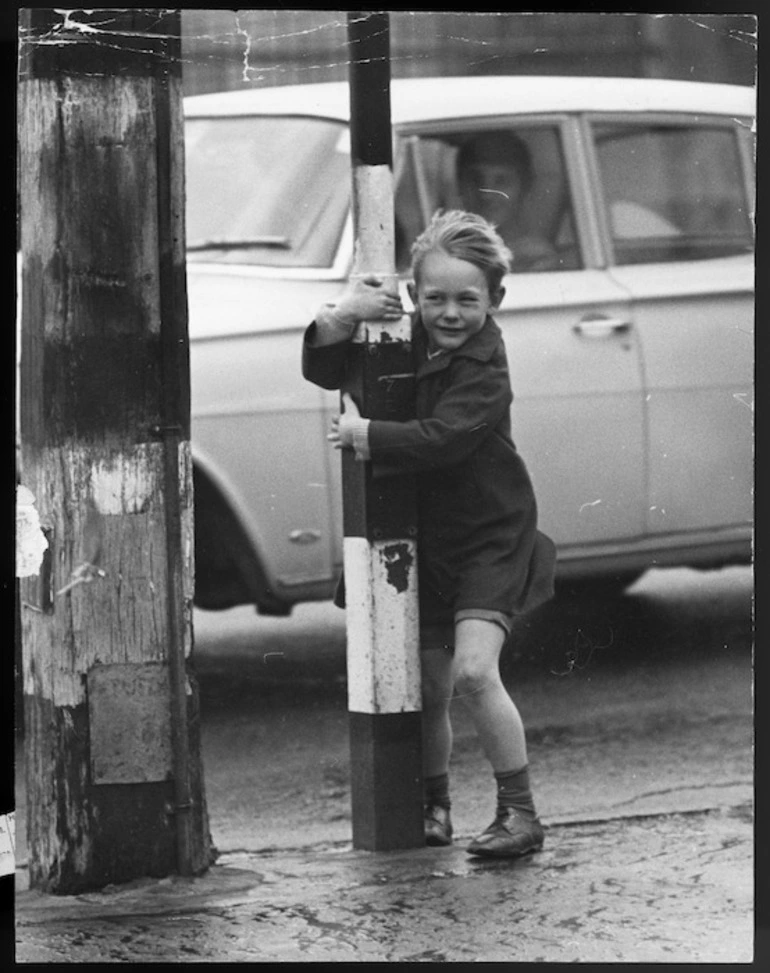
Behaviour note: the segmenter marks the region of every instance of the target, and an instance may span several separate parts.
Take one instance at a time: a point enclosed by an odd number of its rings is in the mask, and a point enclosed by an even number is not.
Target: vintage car
[[[750,561],[753,523],[754,89],[735,86],[650,79],[508,76],[393,80],[391,88],[397,254],[405,305],[410,243],[436,209],[464,205],[457,165],[464,146],[485,133],[511,133],[524,145],[529,169],[517,224],[523,235],[544,245],[546,260],[515,259],[497,318],[505,337],[515,398],[512,408],[514,438],[535,482],[542,528],[557,543],[559,579],[631,579],[653,566],[713,566]],[[343,561],[340,458],[325,439],[340,396],[306,383],[300,372],[301,337],[319,305],[339,295],[351,267],[354,240],[350,206],[349,91],[346,83],[245,90],[189,97],[185,104],[188,278],[196,519],[196,604],[210,610],[251,603],[262,613],[285,614],[297,603],[330,598]]]

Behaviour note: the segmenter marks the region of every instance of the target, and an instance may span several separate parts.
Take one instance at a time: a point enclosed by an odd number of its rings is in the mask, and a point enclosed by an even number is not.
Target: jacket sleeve
[[[369,425],[369,444],[374,476],[418,472],[452,466],[467,458],[494,429],[507,412],[513,399],[507,367],[504,361],[497,357],[488,362],[459,357],[450,364],[449,384],[438,400],[430,417],[402,422],[372,420]]]
[[[313,322],[308,327],[303,336],[302,359],[302,373],[305,379],[328,390],[340,389],[345,383],[348,367],[348,361],[349,341],[345,340],[325,345],[316,345],[312,343],[317,323]]]

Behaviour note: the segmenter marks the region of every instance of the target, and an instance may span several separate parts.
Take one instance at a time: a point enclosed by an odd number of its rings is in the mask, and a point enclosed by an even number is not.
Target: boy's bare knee
[[[458,697],[463,698],[472,697],[488,689],[495,680],[495,674],[490,672],[487,667],[470,664],[459,669],[455,675],[455,690]]]

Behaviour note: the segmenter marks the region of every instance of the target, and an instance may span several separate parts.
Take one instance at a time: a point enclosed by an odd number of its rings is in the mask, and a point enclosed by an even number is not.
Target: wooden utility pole
[[[47,892],[72,893],[145,876],[200,873],[212,860],[200,759],[196,686],[192,670],[193,516],[184,218],[183,132],[179,11],[140,9],[57,10],[23,9],[20,40],[21,320],[21,480],[34,494],[49,546],[40,576],[21,581],[25,751],[30,885]]]
[[[351,758],[353,845],[370,851],[424,846],[421,753],[421,708],[417,598],[416,507],[413,483],[405,477],[372,480],[370,463],[355,462],[349,451],[343,451],[344,556],[348,644],[347,655]],[[356,244],[353,274],[374,273],[386,279],[386,285],[396,291],[390,92],[389,18],[386,13],[350,12],[348,16],[350,75],[352,188]],[[356,379],[349,390],[367,418],[403,420],[414,416],[414,379],[409,318],[405,317],[397,324],[363,323],[353,343]]]

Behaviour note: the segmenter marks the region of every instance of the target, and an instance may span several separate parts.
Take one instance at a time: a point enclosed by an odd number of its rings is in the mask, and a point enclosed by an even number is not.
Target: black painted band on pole
[[[392,150],[390,96],[390,46],[389,15],[385,13],[350,12],[348,19],[348,32],[350,56],[349,76],[351,115],[351,154],[353,165],[392,165]]]
[[[350,719],[353,846],[369,850],[421,847],[424,843],[422,811],[421,712],[417,596],[416,507],[413,484],[406,476],[373,480],[370,463],[357,462],[348,451],[343,451],[344,551],[348,645],[348,699]],[[387,289],[397,290],[390,106],[389,18],[385,12],[350,12],[348,16],[350,77],[352,187],[355,234],[354,276],[376,275]],[[348,388],[367,418],[402,420],[414,416],[414,382],[409,318],[394,323],[363,322],[351,345],[353,380]]]

